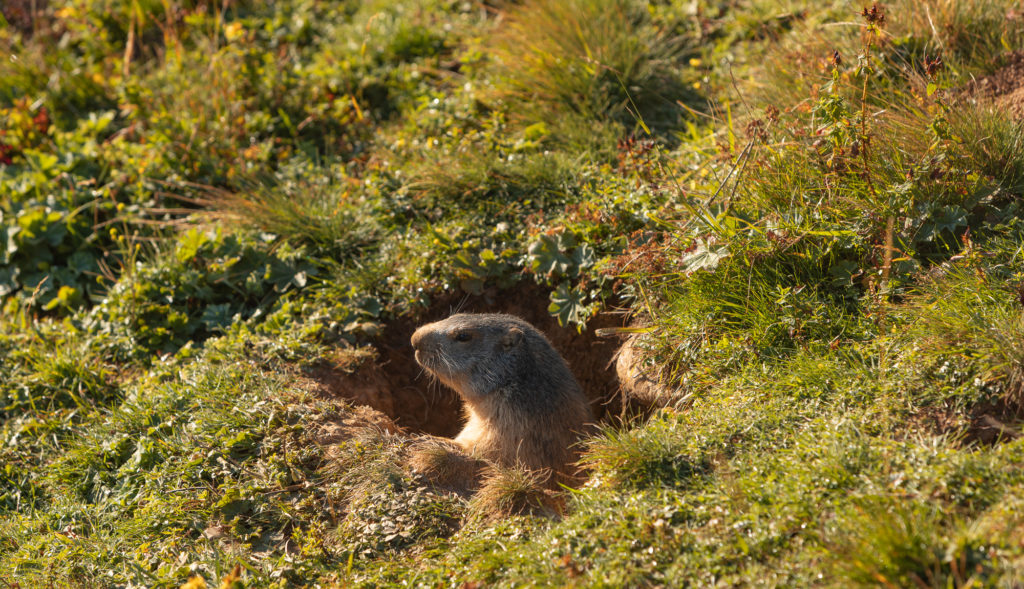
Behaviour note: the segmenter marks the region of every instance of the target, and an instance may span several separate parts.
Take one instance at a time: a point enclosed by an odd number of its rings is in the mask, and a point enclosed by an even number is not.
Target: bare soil
[[[1024,424],[1024,406],[1017,397],[979,403],[966,409],[952,405],[924,407],[909,417],[906,431],[907,435],[922,430],[939,434],[950,435],[962,445],[990,446],[1012,441],[1021,437]]]
[[[989,102],[998,107],[1009,111],[1015,118],[1024,120],[1024,50],[1007,53],[1003,58],[1004,65],[993,74],[973,80],[965,87],[965,94],[972,97]]]
[[[970,417],[970,425],[966,432],[966,439],[983,445],[990,445],[1014,440],[1022,435],[1021,427],[1024,422],[1024,409],[1019,402],[1014,402],[1008,399],[1001,399],[996,402],[982,404],[973,408]]]

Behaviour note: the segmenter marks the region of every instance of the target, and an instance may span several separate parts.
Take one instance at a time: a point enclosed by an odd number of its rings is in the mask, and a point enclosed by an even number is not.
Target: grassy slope
[[[963,100],[958,88],[998,67],[1000,54],[1023,47],[1024,26],[1009,2],[893,2],[879,19],[846,3],[680,2],[643,7],[625,0],[536,1],[500,10],[470,2],[236,3],[129,4],[69,0],[53,2],[31,36],[4,29],[0,97],[6,125],[0,139],[0,209],[8,238],[0,265],[0,463],[0,581],[37,585],[176,587],[196,575],[215,585],[238,565],[241,586],[393,584],[919,586],[1012,584],[1024,577],[1024,444],[1017,436],[1024,372],[1020,198],[1024,190],[1024,129],[1004,112]],[[641,343],[681,397],[643,422],[612,425],[586,443],[591,482],[568,497],[565,517],[494,517],[493,496],[464,499],[421,488],[397,464],[407,440],[356,424],[352,408],[323,400],[304,376],[317,361],[349,367],[390,320],[408,316],[448,291],[473,293],[532,279],[551,291],[551,310],[567,323],[584,321],[603,304],[628,304],[652,326]],[[508,473],[509,496],[525,486]]]

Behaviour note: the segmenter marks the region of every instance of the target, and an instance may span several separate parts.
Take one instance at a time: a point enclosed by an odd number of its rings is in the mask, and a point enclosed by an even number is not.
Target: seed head
[[[872,4],[871,8],[864,8],[861,15],[869,25],[882,25],[885,21],[885,16],[882,10],[878,6],[877,4]]]
[[[937,72],[941,71],[944,67],[944,66],[941,56],[937,56],[933,58],[925,57],[924,66],[926,75],[930,78],[934,77]]]

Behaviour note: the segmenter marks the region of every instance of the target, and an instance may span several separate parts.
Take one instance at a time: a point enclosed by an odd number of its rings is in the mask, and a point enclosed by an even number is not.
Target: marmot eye
[[[466,331],[462,331],[455,334],[454,339],[459,342],[464,342],[472,340],[472,334]]]

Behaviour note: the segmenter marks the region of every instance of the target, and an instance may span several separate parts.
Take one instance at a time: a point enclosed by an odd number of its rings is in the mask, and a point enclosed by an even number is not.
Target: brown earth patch
[[[972,80],[964,89],[963,94],[970,97],[989,103],[1001,109],[1008,110],[1016,119],[1024,119],[1024,50],[1011,52],[1003,56],[1004,65],[997,71],[990,75]]]
[[[1024,426],[1024,408],[1018,403],[1011,403],[1003,399],[997,402],[981,404],[973,408],[966,434],[968,440],[985,445],[990,445],[1014,440],[1022,435],[1022,426]]]
[[[347,400],[357,405],[369,406],[385,414],[406,431],[448,437],[456,436],[463,424],[462,404],[457,394],[429,377],[415,361],[409,338],[419,325],[445,318],[455,312],[502,312],[522,317],[543,332],[565,359],[588,397],[598,420],[620,413],[618,381],[614,366],[614,358],[620,342],[613,338],[598,338],[597,329],[623,326],[623,316],[607,313],[593,318],[582,334],[572,327],[563,327],[546,311],[549,304],[547,291],[532,283],[525,282],[506,290],[491,289],[478,296],[449,296],[440,298],[428,309],[414,317],[398,319],[386,325],[366,358],[354,369],[347,366],[322,364],[306,373],[322,394]]]
[[[1017,403],[1012,403],[1005,400],[980,403],[966,410],[953,406],[931,406],[918,409],[914,414],[910,415],[904,431],[908,435],[913,432],[924,431],[951,435],[965,445],[973,444],[988,446],[1015,440],[1024,434],[1024,407]]]

